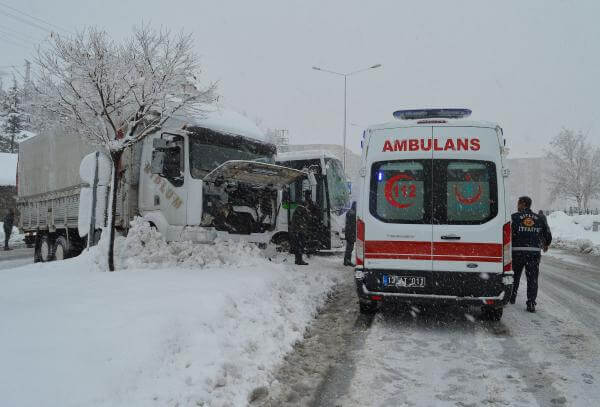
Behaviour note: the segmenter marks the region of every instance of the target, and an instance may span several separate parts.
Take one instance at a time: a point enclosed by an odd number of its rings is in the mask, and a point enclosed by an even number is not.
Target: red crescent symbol
[[[387,201],[393,206],[399,208],[406,208],[410,207],[414,205],[414,203],[401,203],[395,200],[393,196],[393,188],[398,181],[403,180],[413,180],[413,178],[406,174],[399,174],[390,178],[386,183],[384,190],[385,196]]]
[[[482,190],[481,185],[478,185],[478,190],[476,194],[472,197],[470,198],[465,198],[461,193],[459,190],[457,185],[454,185],[454,193],[457,200],[461,203],[467,205],[471,205],[475,203],[480,200],[482,194]]]

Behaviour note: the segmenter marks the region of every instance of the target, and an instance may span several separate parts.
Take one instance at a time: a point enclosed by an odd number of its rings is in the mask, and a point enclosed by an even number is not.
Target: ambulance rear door
[[[430,271],[432,267],[431,252],[432,248],[431,199],[431,175],[432,150],[420,147],[431,145],[432,127],[416,126],[414,127],[401,127],[375,130],[371,136],[367,153],[365,189],[362,193],[364,206],[363,219],[359,219],[359,232],[362,226],[360,222],[364,220],[364,231],[365,239],[364,252],[365,268],[374,269]]]
[[[478,127],[441,126],[433,128],[433,214],[432,218],[433,228],[432,254],[434,271],[453,272],[479,272],[484,279],[487,273],[502,273],[503,258],[502,233],[504,222],[504,190],[498,187],[502,182],[500,148],[496,130],[492,128]]]

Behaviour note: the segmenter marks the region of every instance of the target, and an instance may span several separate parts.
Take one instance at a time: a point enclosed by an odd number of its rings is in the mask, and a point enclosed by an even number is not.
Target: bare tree
[[[547,157],[552,161],[552,169],[549,182],[552,187],[551,194],[554,199],[561,197],[575,200],[579,209],[586,209],[590,199],[600,195],[600,149],[588,143],[585,135],[564,128],[550,143],[550,149],[547,153]]]
[[[120,174],[117,168],[124,150],[128,147],[160,129],[173,114],[198,102],[211,103],[215,98],[215,83],[203,88],[197,86],[200,69],[198,58],[193,51],[192,36],[187,34],[172,35],[170,31],[153,29],[148,26],[137,27],[130,38],[121,43],[112,40],[105,31],[95,28],[87,28],[71,37],[64,37],[54,34],[46,45],[38,50],[36,62],[39,66],[40,76],[36,86],[37,94],[37,107],[42,116],[57,118],[70,134],[85,138],[105,149],[112,159],[113,167],[110,220],[110,243],[108,257],[109,270],[114,271],[113,251],[114,247],[116,202]]]

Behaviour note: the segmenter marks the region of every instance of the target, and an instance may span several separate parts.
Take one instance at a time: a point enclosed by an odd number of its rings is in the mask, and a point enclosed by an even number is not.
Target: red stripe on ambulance
[[[502,244],[486,243],[458,243],[436,242],[392,241],[367,241],[365,244],[365,258],[370,259],[394,259],[415,260],[458,261],[502,262],[502,253],[503,249]]]

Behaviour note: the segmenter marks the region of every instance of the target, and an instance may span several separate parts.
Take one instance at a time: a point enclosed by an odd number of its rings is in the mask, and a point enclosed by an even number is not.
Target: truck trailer
[[[196,113],[179,114],[171,118],[162,129],[126,149],[118,166],[121,175],[117,193],[116,230],[125,235],[132,219],[137,216],[143,217],[169,241],[190,241],[208,243],[220,237],[236,240],[241,239],[258,243],[269,243],[275,234],[282,189],[308,174],[302,171],[275,165],[276,148],[251,121],[234,111],[205,105]],[[103,149],[76,135],[67,134],[55,128],[20,143],[17,171],[19,226],[29,242],[35,244],[34,261],[48,261],[76,256],[89,241],[97,242],[101,228],[108,224],[108,186],[98,188],[94,236],[87,238],[89,228],[81,218],[91,186],[80,178],[80,164],[85,157]]]

